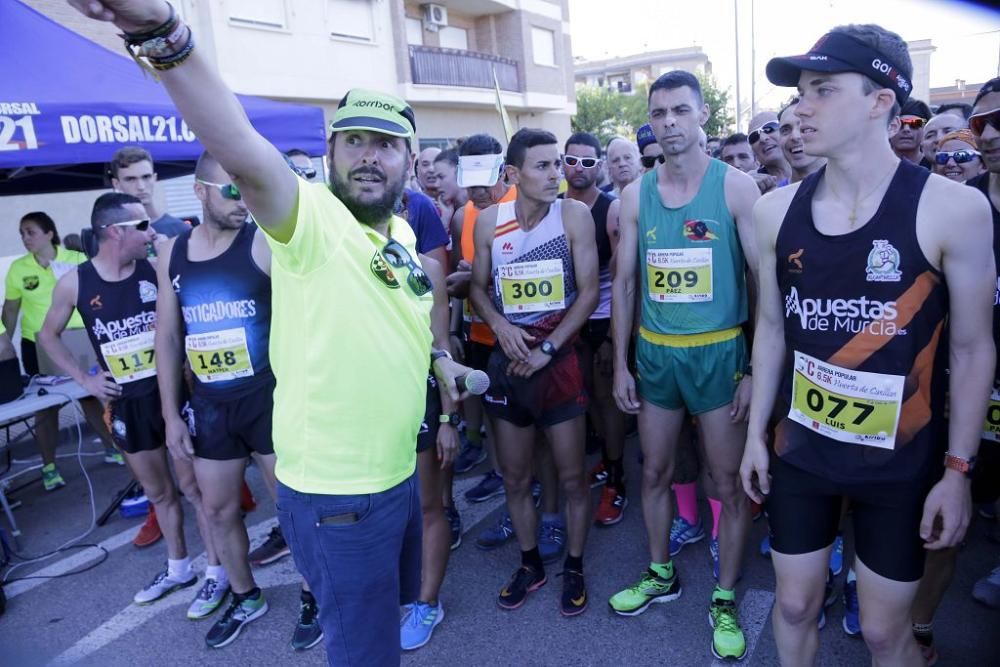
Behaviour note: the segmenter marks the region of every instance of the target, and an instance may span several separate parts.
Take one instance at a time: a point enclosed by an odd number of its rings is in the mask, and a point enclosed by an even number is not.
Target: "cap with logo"
[[[640,153],[642,152],[645,147],[653,143],[657,143],[651,127],[649,124],[644,124],[637,130],[636,137],[637,142]]]
[[[460,187],[491,187],[497,183],[501,169],[504,163],[504,156],[500,154],[489,154],[485,155],[468,155],[460,156],[457,174],[457,182]]]
[[[881,85],[894,91],[899,104],[905,103],[912,90],[910,76],[880,52],[851,35],[840,32],[830,32],[820,38],[806,54],[771,59],[766,66],[766,75],[770,82],[778,86],[798,87],[801,71],[810,71],[834,73],[853,72],[863,74]]]
[[[388,94],[370,90],[356,88],[349,91],[341,100],[330,127],[330,132],[339,132],[349,130],[359,130],[377,132],[393,136],[412,137],[415,131],[415,120],[413,110],[404,100]]]

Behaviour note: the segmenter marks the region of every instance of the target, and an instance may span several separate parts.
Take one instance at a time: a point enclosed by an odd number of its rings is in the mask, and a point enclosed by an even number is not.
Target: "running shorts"
[[[427,379],[427,388],[425,413],[417,436],[416,451],[419,454],[435,446],[440,424],[439,420],[442,410],[437,378],[430,372]]]
[[[116,446],[126,454],[134,454],[144,451],[153,451],[165,445],[165,426],[162,417],[159,390],[154,390],[144,395],[112,401],[106,413],[107,424]]]
[[[195,393],[184,407],[183,414],[187,422],[195,453],[200,458],[223,461],[248,458],[254,452],[261,455],[274,454],[272,434],[273,394],[275,383],[273,376],[268,383],[257,390],[229,400],[214,400]]]
[[[586,413],[588,403],[581,354],[574,343],[567,343],[547,365],[529,378],[514,377],[506,374],[510,361],[498,343],[490,355],[487,372],[490,380],[490,387],[484,395],[485,410],[491,417],[503,419],[519,427],[535,426],[544,428],[573,419]]]

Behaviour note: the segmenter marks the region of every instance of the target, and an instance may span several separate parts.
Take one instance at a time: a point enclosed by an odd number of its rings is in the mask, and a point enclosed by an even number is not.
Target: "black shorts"
[[[466,342],[466,354],[465,365],[476,370],[486,372],[490,355],[495,347],[469,340]]]
[[[155,390],[144,395],[116,400],[111,403],[107,414],[108,426],[117,447],[127,454],[134,454],[144,451],[153,451],[165,445],[165,428],[162,416],[159,391]]]
[[[568,344],[563,349],[559,350],[549,364],[527,379],[508,375],[507,368],[510,362],[499,345],[494,348],[490,357],[487,371],[490,381],[490,387],[484,395],[485,410],[491,417],[503,419],[519,427],[535,426],[544,428],[573,419],[586,413],[588,403],[584,372],[580,352],[574,344]]]
[[[263,455],[274,454],[272,435],[273,393],[275,382],[273,377],[270,382],[257,390],[229,400],[219,400],[193,394],[183,411],[183,415],[187,422],[195,453],[200,458],[224,461],[247,458],[254,452]]]
[[[416,450],[418,454],[435,446],[437,434],[440,426],[439,417],[442,412],[442,407],[436,378],[431,372],[428,376],[425,413],[417,437]]]
[[[611,344],[609,337],[611,320],[608,318],[600,319],[589,319],[580,330],[579,334],[584,343],[586,343],[593,355],[604,343]]]
[[[40,375],[38,360],[37,346],[35,342],[22,337],[21,340],[21,361],[26,374],[30,376]]]
[[[977,504],[994,502],[1000,499],[1000,442],[983,440],[980,445],[977,456],[976,464],[973,470],[971,487],[973,502]]]
[[[770,468],[772,477],[770,491],[766,504],[772,549],[783,554],[795,555],[813,552],[827,547],[835,541],[840,518],[842,498],[848,498],[851,504],[856,554],[864,564],[880,576],[896,581],[911,582],[919,580],[923,574],[925,551],[919,532],[925,498],[935,480],[930,479],[906,482],[884,483],[838,484],[786,463],[778,457],[772,455]]]

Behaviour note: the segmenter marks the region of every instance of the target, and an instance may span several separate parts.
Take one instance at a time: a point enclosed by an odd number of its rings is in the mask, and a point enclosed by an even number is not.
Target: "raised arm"
[[[615,252],[614,275],[612,285],[612,339],[614,351],[614,383],[613,394],[620,410],[630,414],[637,414],[640,407],[634,378],[628,367],[628,354],[636,304],[636,275],[637,271],[639,195],[641,181],[636,181],[626,187],[622,194],[618,220],[618,240]]]

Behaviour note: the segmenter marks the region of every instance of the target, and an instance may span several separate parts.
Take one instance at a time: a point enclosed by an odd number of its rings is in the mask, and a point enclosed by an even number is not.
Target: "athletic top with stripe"
[[[901,160],[877,212],[862,228],[832,237],[817,231],[812,214],[812,201],[826,168],[804,178],[793,198],[775,241],[777,279],[784,302],[786,354],[775,417],[780,419],[775,435],[775,452],[790,464],[842,484],[920,480],[939,462],[940,445],[934,436],[935,363],[948,311],[948,296],[943,274],[932,266],[921,250],[915,230],[919,199],[930,172]],[[835,377],[872,377],[871,386],[888,386],[892,377],[900,378],[898,418],[892,449],[843,441],[816,432],[823,426],[813,422],[813,429],[791,418],[796,351],[834,368]],[[814,392],[814,401],[826,403],[835,422],[863,424],[864,406],[838,406],[844,399],[828,400]]]
[[[611,242],[607,232],[607,217],[611,203],[615,200],[614,196],[599,190],[599,194],[590,210],[595,226],[596,241],[598,256],[599,299],[598,304],[588,319],[595,320],[611,318],[611,303],[612,281],[610,262],[612,255]],[[560,194],[559,198],[564,198],[564,194]]]
[[[469,264],[473,263],[475,254],[474,233],[475,225],[480,211],[470,199],[463,208],[463,224],[460,241],[462,258]],[[471,300],[465,299],[463,305],[463,320],[469,324],[469,338],[474,342],[492,347],[496,342],[496,338],[489,326],[477,315],[471,305]],[[515,200],[517,195],[517,186],[510,186],[498,203],[511,202]]]
[[[650,170],[641,179],[638,223],[639,279],[637,287],[642,292],[641,325],[650,332],[661,334],[699,334],[737,327],[747,320],[747,292],[745,278],[746,264],[735,221],[726,204],[725,179],[729,166],[719,160],[711,159],[696,195],[691,201],[679,207],[668,207],[664,205],[658,191],[658,169]],[[681,251],[700,258],[710,257],[709,285],[698,286],[704,296],[706,290],[711,297],[698,302],[675,302],[652,300],[650,293],[656,283],[670,283],[674,272],[678,277],[687,274],[686,270],[671,272],[657,271],[650,262],[656,251]],[[677,262],[681,266],[690,261],[682,257]]]
[[[157,276],[154,269],[147,259],[136,260],[132,275],[120,281],[106,281],[98,273],[92,262],[88,260],[78,266],[78,293],[75,305],[83,320],[86,331],[103,370],[112,373],[122,390],[121,398],[125,399],[147,395],[157,389],[152,338],[156,323]]]
[[[218,256],[206,261],[191,261],[188,257],[188,246],[193,229],[177,237],[170,256],[169,271],[173,288],[178,297],[185,324],[185,347],[194,377],[194,393],[217,399],[236,398],[272,381],[268,347],[271,323],[271,279],[257,265],[252,256],[253,240],[258,227],[248,222],[239,230],[228,249]],[[229,372],[234,368],[229,362],[235,358],[237,362],[236,372]],[[227,351],[235,355],[227,360]]]
[[[504,315],[509,322],[518,326],[536,328],[545,333],[549,333],[556,328],[577,297],[577,289],[571,249],[565,233],[562,217],[562,200],[556,199],[551,205],[548,212],[532,230],[523,230],[517,222],[514,201],[498,204],[497,221],[492,248],[492,276],[493,280],[492,301],[498,312]],[[517,264],[525,264],[558,260],[561,264],[561,280],[563,288],[563,303],[561,308],[546,310],[534,310],[523,312],[505,312],[502,296],[501,266]]]

